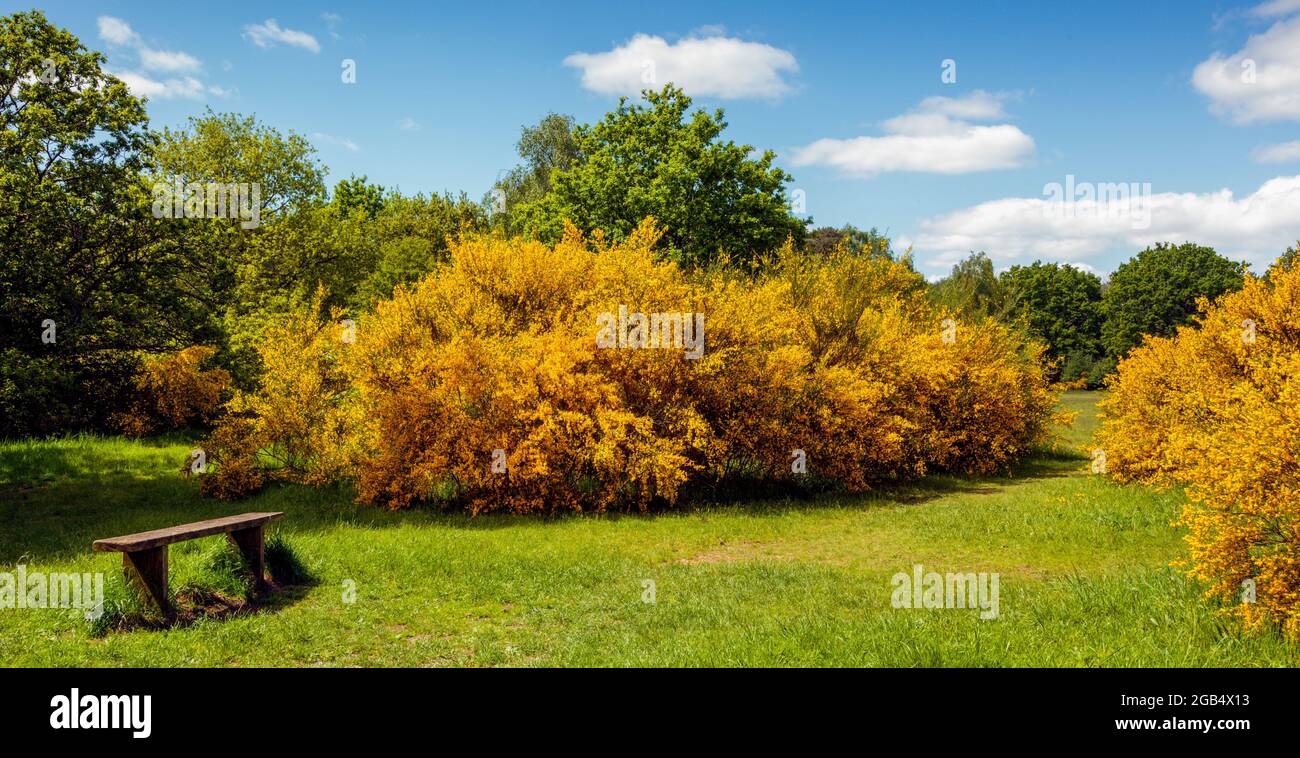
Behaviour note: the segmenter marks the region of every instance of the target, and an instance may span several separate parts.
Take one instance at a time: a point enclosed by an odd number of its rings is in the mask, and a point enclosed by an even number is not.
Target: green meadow
[[[285,511],[271,533],[287,543],[315,580],[287,586],[237,613],[168,627],[103,630],[68,609],[0,609],[0,665],[23,666],[1295,666],[1298,649],[1274,635],[1245,636],[1217,617],[1197,587],[1169,565],[1185,553],[1177,519],[1182,493],[1115,484],[1088,472],[1087,442],[1096,423],[1095,392],[1069,392],[1061,402],[1080,416],[1055,442],[1002,477],[938,477],[865,495],[692,506],[667,514],[560,517],[469,516],[421,510],[387,512],[354,504],[348,488],[276,487],[236,504],[199,498],[197,483],[178,474],[193,443],[181,436],[133,441],[120,438],[86,437],[0,443],[0,572],[104,572],[111,597],[121,588],[119,555],[91,553],[92,540],[247,511]],[[894,609],[891,577],[918,564],[935,572],[996,572],[999,576],[999,616],[982,621],[978,609]],[[224,540],[213,537],[171,547],[172,590],[239,592],[223,570]]]

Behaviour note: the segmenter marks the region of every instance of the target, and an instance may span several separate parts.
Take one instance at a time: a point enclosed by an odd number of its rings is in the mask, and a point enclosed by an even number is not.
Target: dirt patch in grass
[[[767,543],[757,541],[748,540],[729,544],[721,540],[719,546],[692,556],[677,559],[671,562],[678,565],[703,565],[762,559],[788,560],[788,558],[761,553],[757,550]]]

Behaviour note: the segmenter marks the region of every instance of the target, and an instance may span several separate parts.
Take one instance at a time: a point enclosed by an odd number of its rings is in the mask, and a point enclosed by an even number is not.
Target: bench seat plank
[[[134,534],[97,540],[92,543],[92,549],[97,552],[134,552],[207,536],[259,527],[283,517],[283,512],[262,512],[230,516]]]

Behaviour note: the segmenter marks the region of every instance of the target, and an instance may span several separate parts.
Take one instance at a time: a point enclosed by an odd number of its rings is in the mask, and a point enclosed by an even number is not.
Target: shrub
[[[226,413],[203,446],[215,471],[201,479],[201,492],[215,497],[236,498],[252,493],[268,479],[307,484],[324,484],[350,475],[354,465],[353,458],[360,410],[342,362],[350,346],[350,336],[338,310],[330,310],[328,318],[321,318],[323,297],[319,292],[315,298],[272,322],[256,347],[265,370],[258,390],[237,392],[225,407]]]
[[[1274,267],[1267,278],[1248,276],[1242,291],[1226,295],[1214,304],[1202,301],[1202,313],[1194,327],[1183,327],[1171,338],[1150,338],[1118,366],[1099,433],[1109,471],[1116,479],[1187,485],[1188,500],[1181,521],[1188,529],[1189,574],[1207,583],[1207,596],[1225,603],[1224,612],[1242,620],[1249,629],[1276,624],[1291,638],[1300,638],[1300,462],[1300,270]],[[1244,581],[1254,582],[1254,602],[1242,602]]]
[[[223,395],[231,385],[231,374],[220,368],[206,369],[201,368],[217,353],[214,348],[206,346],[192,346],[179,351],[144,359],[134,379],[137,395],[130,411],[113,416],[114,424],[127,436],[137,437],[163,430],[177,429],[210,421],[220,409]]]
[[[783,482],[831,481],[853,491],[935,470],[982,472],[1004,468],[1044,437],[1053,402],[1040,364],[1041,347],[996,324],[963,325],[946,341],[941,314],[925,301],[923,279],[905,263],[846,251],[808,257],[788,245],[749,273],[722,266],[688,273],[658,254],[659,229],[649,219],[617,244],[570,229],[557,245],[485,235],[455,242],[451,259],[412,287],[401,286],[358,325],[356,344],[343,348],[320,338],[325,321],[308,312],[269,334],[261,347],[268,369],[261,391],[231,403],[232,414],[213,434],[220,455],[211,490],[241,493],[255,487],[257,475],[303,482],[353,478],[360,501],[396,508],[432,501],[480,512],[550,513],[567,510],[647,509],[675,504],[686,485],[715,486],[725,480]],[[619,312],[704,315],[703,352],[695,359],[682,349],[602,349],[598,344],[602,319]]]

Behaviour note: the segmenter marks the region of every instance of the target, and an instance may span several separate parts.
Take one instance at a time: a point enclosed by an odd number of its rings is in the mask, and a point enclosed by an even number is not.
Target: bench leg
[[[158,547],[132,552],[123,552],[124,572],[127,582],[155,602],[164,615],[170,615],[171,610],[168,598],[168,547],[164,545]]]
[[[264,589],[267,585],[264,569],[264,543],[263,530],[261,526],[238,530],[228,533],[228,538],[240,551],[253,575],[257,589]]]

